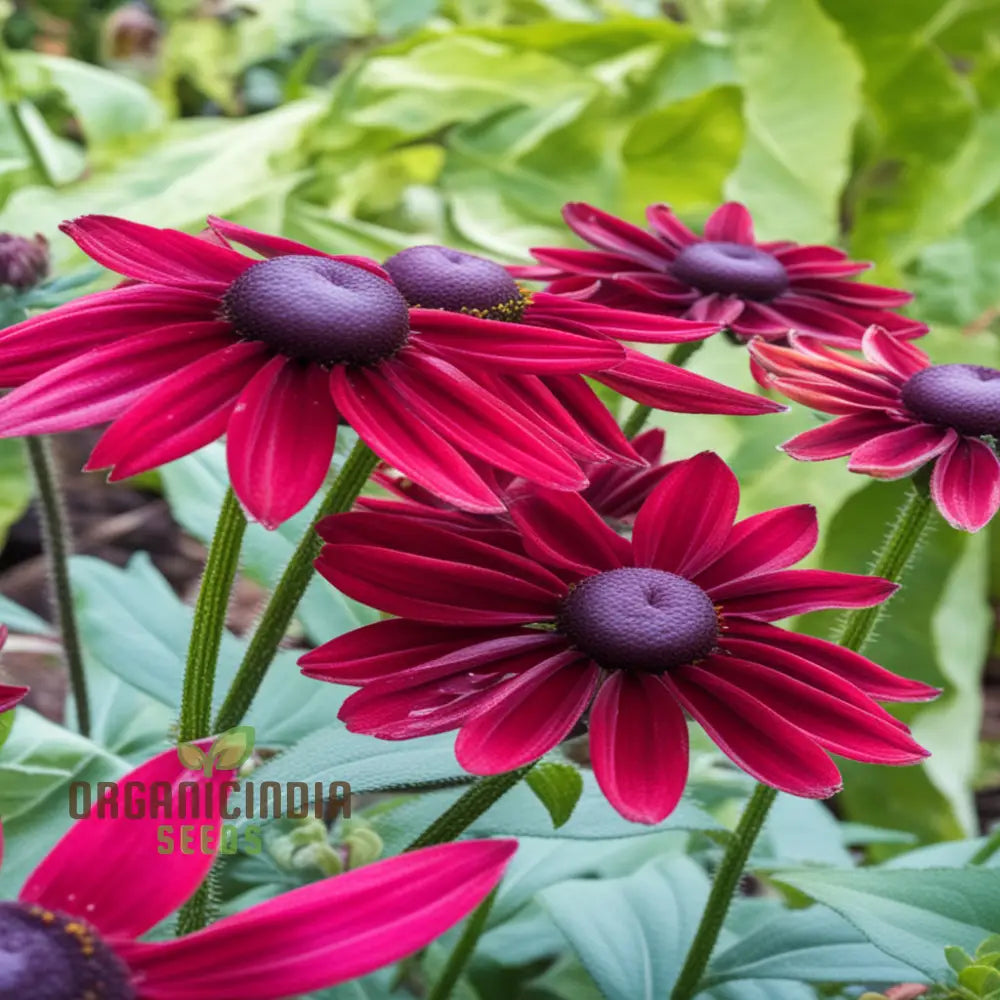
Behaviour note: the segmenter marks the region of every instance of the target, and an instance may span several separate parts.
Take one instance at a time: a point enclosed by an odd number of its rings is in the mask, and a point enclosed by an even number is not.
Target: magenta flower
[[[26,687],[14,685],[8,685],[0,683],[0,713],[6,712],[14,707],[23,699],[30,689]],[[8,636],[8,631],[6,626],[0,625],[0,649],[6,641]]]
[[[569,332],[590,329],[622,342],[671,343],[704,339],[719,330],[716,322],[694,322],[550,294],[524,292],[503,267],[482,257],[440,246],[417,246],[401,251],[383,264],[406,299],[413,305],[494,318],[502,338],[503,321]],[[674,412],[750,415],[777,412],[782,408],[769,400],[731,388],[626,346],[624,357],[591,377],[627,397],[656,408]],[[603,445],[607,454],[591,453],[591,461],[619,456],[634,457],[616,422],[579,375],[538,372],[526,376],[492,375],[484,371],[476,377],[492,392],[503,396],[511,405],[534,412],[572,415],[565,428],[567,448],[582,432]]]
[[[642,505],[672,467],[664,462],[665,431],[654,427],[636,436],[630,443],[636,455],[648,464],[642,468],[605,462],[582,465],[590,484],[579,493],[595,511],[611,524],[625,527],[631,524]],[[393,470],[380,467],[373,475],[373,480],[394,495],[396,499],[360,497],[356,505],[367,510],[380,510],[434,523],[446,522],[474,533],[489,533],[498,540],[503,532],[509,544],[520,547],[520,536],[509,514],[477,515],[453,507]],[[533,492],[533,483],[507,476],[499,486],[510,500]]]
[[[132,280],[124,287],[87,296],[0,334],[0,370],[4,384],[21,386],[0,402],[0,434],[7,436],[65,431],[114,420],[89,459],[88,469],[110,467],[112,480],[127,477],[181,457],[226,433],[229,470],[234,490],[251,516],[272,528],[300,510],[318,490],[329,469],[339,416],[345,418],[381,457],[454,504],[478,511],[500,510],[503,505],[478,468],[494,466],[558,489],[579,489],[587,483],[573,457],[548,434],[547,414],[516,409],[471,377],[479,373],[573,373],[604,369],[623,359],[622,347],[584,327],[570,330],[496,323],[434,310],[411,310],[378,265],[362,258],[328,256],[303,245],[213,219],[216,241],[102,216],[86,216],[63,228],[94,259]],[[222,243],[227,237],[267,256],[265,260],[249,257]]]
[[[28,877],[16,901],[0,902],[0,997],[57,1000],[279,1000],[356,978],[420,949],[469,913],[494,888],[517,845],[512,841],[468,841],[405,854],[294,890],[176,940],[146,944],[137,939],[176,909],[200,885],[215,857],[199,845],[218,842],[221,819],[164,819],[154,783],[173,785],[173,817],[179,812],[179,781],[213,786],[209,793],[220,805],[232,772],[217,772],[214,780],[184,769],[175,750],[169,750],[125,776],[131,813],[155,803],[153,818],[98,818],[95,811],[76,823]],[[173,852],[158,853],[168,831]]]
[[[859,655],[822,640],[776,628],[771,621],[819,609],[867,607],[883,601],[897,588],[883,579],[828,571],[787,569],[813,549],[818,535],[814,508],[801,504],[734,521],[740,494],[736,478],[717,455],[705,453],[676,464],[638,512],[631,542],[616,534],[579,495],[540,492],[510,505],[523,545],[520,553],[444,525],[413,530],[412,520],[385,513],[356,512],[328,518],[320,527],[327,543],[316,566],[329,581],[353,598],[400,617],[355,630],[307,654],[300,661],[308,676],[361,687],[342,705],[341,716],[350,729],[388,739],[404,739],[458,728],[457,759],[470,772],[488,774],[518,768],[553,749],[589,711],[590,753],[597,781],[614,807],[630,820],[655,823],[673,811],[685,785],[689,758],[685,709],[736,764],[763,782],[796,795],[824,798],[840,788],[840,776],[827,751],[861,761],[906,765],[926,756],[904,727],[873,700],[920,700],[935,696],[934,688],[896,676]]]
[[[928,462],[935,461],[930,481],[932,497],[942,515],[955,527],[973,533],[989,522],[1000,506],[1000,465],[992,443],[1000,436],[1000,371],[982,366],[959,364],[931,365],[927,355],[913,345],[900,342],[878,327],[871,327],[862,340],[863,359],[826,349],[807,338],[792,337],[794,350],[756,341],[750,345],[751,354],[768,376],[768,383],[790,398],[822,412],[838,415],[836,419],[792,438],[781,447],[794,458],[811,462],[850,455],[849,470],[885,480],[907,477]]]
[[[784,339],[793,329],[841,346],[856,347],[866,327],[874,322],[907,339],[925,334],[926,326],[892,312],[912,299],[911,293],[848,280],[872,265],[849,260],[841,250],[822,245],[800,245],[790,241],[756,242],[750,213],[740,203],[730,202],[719,207],[709,218],[701,238],[681,223],[666,204],[653,204],[647,210],[650,232],[584,203],[569,203],[562,213],[571,230],[596,250],[543,247],[531,250],[540,266],[510,268],[519,277],[549,282],[548,291],[618,307],[652,312],[715,323],[742,338]]]

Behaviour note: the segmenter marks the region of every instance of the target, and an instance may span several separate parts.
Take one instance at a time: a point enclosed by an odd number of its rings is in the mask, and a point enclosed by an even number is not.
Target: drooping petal
[[[595,776],[604,794],[619,813],[633,822],[656,823],[666,818],[676,807],[686,784],[688,769],[688,726],[679,704],[660,678],[650,674],[615,671],[599,689],[590,713],[590,753]]]
[[[872,308],[898,308],[912,301],[913,296],[910,292],[854,281],[843,280],[836,277],[812,277],[800,278],[795,282],[796,293],[807,295],[811,294],[834,302],[852,304]]]
[[[239,394],[267,358],[268,349],[260,342],[238,342],[211,353],[160,382],[122,413],[99,440],[84,467],[89,470],[111,467],[110,480],[122,479],[165,464],[197,450],[223,435]]]
[[[443,437],[416,420],[379,369],[336,367],[330,371],[331,391],[337,409],[358,433],[381,458],[442,499],[463,509],[484,513],[495,513],[504,510],[504,504],[491,487],[468,461]]]
[[[811,686],[802,680],[764,665],[732,656],[716,656],[704,660],[703,668],[770,708],[784,719],[805,732],[824,748],[847,758],[870,763],[907,764],[916,762],[927,756],[927,752],[912,739],[907,730],[827,691]]]
[[[803,432],[781,445],[781,450],[797,460],[806,461],[820,461],[845,456],[875,437],[901,428],[907,425],[881,412],[870,411],[838,417],[816,428]]]
[[[903,381],[930,365],[930,359],[924,352],[915,346],[892,337],[884,328],[873,326],[867,329],[862,340],[862,350],[866,358],[886,371],[894,374]]]
[[[859,654],[827,641],[800,633],[791,632],[763,622],[727,617],[727,637],[723,645],[732,637],[751,641],[761,647],[754,657],[762,662],[774,662],[763,658],[772,649],[787,653],[816,665],[842,678],[873,698],[885,701],[925,701],[935,698],[941,693],[939,689],[895,674],[881,667]]]
[[[103,934],[131,938],[141,935],[183,903],[202,882],[214,860],[222,822],[220,808],[230,791],[225,787],[236,772],[217,768],[211,778],[185,768],[174,748],[160,754],[123,777],[112,790],[95,798],[91,814],[75,823],[28,877],[18,897],[21,901],[84,918]],[[165,801],[169,802],[169,816],[162,815]],[[202,804],[192,815],[191,802]],[[162,845],[169,843],[173,849],[163,853]],[[197,744],[205,751],[210,740]]]
[[[761,782],[791,794],[809,798],[825,798],[839,790],[842,783],[837,767],[822,748],[801,730],[787,721],[763,703],[706,669],[689,664],[665,676],[666,683],[673,688],[681,703],[725,754],[741,768]]]
[[[624,359],[624,349],[614,341],[582,326],[566,322],[558,328],[541,324],[518,323],[486,319],[446,310],[414,308],[410,310],[411,326],[421,343],[429,343],[445,357],[459,364],[472,364],[497,371],[541,374],[595,372],[614,367]]]
[[[705,590],[763,573],[786,568],[795,564],[813,550],[818,538],[818,527],[815,508],[810,505],[803,504],[770,510],[744,519],[734,526],[721,551],[711,564],[695,576],[694,581]]]
[[[721,327],[729,327],[737,328],[739,319],[744,311],[744,300],[731,296],[723,295],[719,293],[712,293],[699,297],[691,306],[686,314],[689,319],[699,321],[714,323]]]
[[[663,203],[655,203],[646,208],[646,218],[653,230],[676,247],[681,248],[699,241],[698,237],[678,219],[669,206]]]
[[[707,590],[713,601],[722,603],[724,613],[770,621],[821,609],[869,607],[883,602],[898,589],[898,585],[877,577],[823,570],[798,570],[790,569],[756,575],[731,583],[721,584]]]
[[[929,461],[952,447],[959,437],[953,429],[926,424],[914,424],[868,440],[853,451],[848,466],[849,471],[867,474],[882,479],[898,479],[911,474]]]
[[[423,621],[485,626],[548,620],[554,615],[557,603],[566,592],[566,584],[534,561],[463,535],[428,525],[414,533],[411,520],[358,512],[328,518],[322,525],[322,534],[330,543],[322,551],[316,567],[334,586],[358,600],[388,612]]]
[[[512,840],[458,842],[404,854],[293,890],[218,922],[204,930],[171,941],[128,945],[122,954],[141,982],[143,1000],[215,1000],[229,996],[250,1000],[274,1000],[310,992],[362,976],[426,946],[469,913],[497,883],[517,846]]]
[[[707,219],[704,230],[704,238],[711,241],[732,242],[753,246],[755,242],[753,223],[751,215],[740,202],[727,202],[714,211]]]
[[[600,249],[624,254],[630,258],[654,269],[662,268],[673,256],[668,247],[651,234],[637,226],[583,202],[571,202],[563,207],[563,217],[570,229],[587,242]]]
[[[586,485],[586,479],[576,462],[559,446],[539,433],[526,419],[448,362],[417,351],[401,352],[381,369],[391,388],[420,420],[462,450],[492,465],[554,489],[578,489]]]
[[[115,418],[152,387],[182,367],[197,361],[206,354],[222,349],[232,343],[228,324],[221,322],[194,322],[155,329],[89,352],[54,369],[23,385],[0,400],[0,434],[7,437],[74,430]]]
[[[788,408],[773,401],[729,387],[682,368],[644,355],[637,351],[628,350],[626,361],[611,371],[603,372],[596,377],[598,381],[638,402],[672,412],[752,415],[781,412]]]
[[[990,522],[1000,506],[1000,462],[990,447],[981,440],[961,437],[936,462],[931,478],[931,493],[935,503],[942,515],[952,526],[968,532],[976,532]]]
[[[19,385],[83,354],[90,350],[170,324],[215,320],[218,306],[217,299],[200,292],[160,286],[134,285],[91,294],[0,331],[0,385],[7,387]]]
[[[685,576],[692,576],[712,562],[722,550],[733,526],[739,501],[739,485],[733,473],[715,453],[704,452],[686,461],[675,463],[672,470],[647,500],[636,517],[633,538],[635,564],[659,569]]]
[[[540,491],[512,503],[510,513],[521,533],[526,550],[543,563],[584,576],[625,566],[631,562],[632,548],[628,541],[610,528],[580,494],[558,493]]]
[[[199,289],[217,293],[223,290],[254,262],[238,252],[172,229],[162,229],[110,216],[88,215],[63,223],[60,227],[88,256],[121,275],[140,281]]]
[[[337,413],[331,397],[328,374],[321,366],[297,362],[278,355],[267,363],[247,385],[237,401],[228,425],[227,440],[227,465],[234,491],[250,517],[271,530],[302,509],[316,494],[329,470],[337,434]]]
[[[462,726],[456,744],[456,756],[461,766],[472,773],[485,774],[501,773],[520,767],[541,757],[568,735],[590,702],[601,670],[577,650],[567,650],[556,655],[494,690],[493,694]]]

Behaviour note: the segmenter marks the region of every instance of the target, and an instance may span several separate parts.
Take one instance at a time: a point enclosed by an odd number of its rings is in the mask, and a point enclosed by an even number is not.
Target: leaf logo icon
[[[239,726],[220,734],[213,742],[206,753],[194,744],[179,744],[178,755],[185,767],[194,770],[201,770],[205,777],[211,778],[216,767],[225,770],[235,770],[242,766],[252,755],[255,743],[255,734],[252,726]]]

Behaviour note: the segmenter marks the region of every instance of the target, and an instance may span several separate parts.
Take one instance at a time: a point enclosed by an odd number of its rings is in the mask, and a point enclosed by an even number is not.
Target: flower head
[[[850,455],[849,470],[882,479],[896,479],[910,475],[930,461],[934,462],[930,484],[933,498],[942,515],[956,528],[975,532],[988,523],[1000,506],[1000,465],[993,444],[1000,436],[1000,370],[963,364],[931,365],[929,357],[913,345],[900,342],[879,327],[871,327],[862,340],[863,359],[829,350],[809,338],[792,337],[792,349],[755,341],[750,346],[751,355],[767,374],[768,383],[790,398],[837,418],[787,441],[781,448],[794,458],[807,461],[823,460]]]
[[[497,339],[502,342],[505,329],[529,336],[532,329],[572,331],[591,330],[621,342],[670,343],[704,339],[719,330],[716,322],[699,322],[604,305],[543,292],[530,294],[521,288],[502,265],[475,255],[439,246],[415,246],[399,252],[383,264],[409,303],[493,320]],[[595,380],[636,401],[667,411],[696,413],[763,414],[782,409],[771,401],[734,389],[677,366],[653,358],[628,346],[623,357],[604,369],[590,373]],[[582,431],[606,450],[579,456],[598,461],[621,456],[636,458],[610,414],[580,376],[539,371],[533,375],[522,376],[481,374],[480,382],[514,406],[541,412],[569,413],[571,419],[563,424],[565,446],[571,449]]]
[[[0,285],[8,286],[20,291],[24,291],[37,285],[48,275],[50,267],[48,241],[40,233],[30,238],[7,233],[0,233]]]
[[[913,298],[906,292],[849,280],[872,265],[852,261],[841,251],[828,246],[800,245],[790,241],[757,242],[751,217],[744,205],[730,201],[710,215],[701,238],[684,225],[664,203],[647,208],[648,231],[584,203],[569,203],[563,213],[568,226],[595,249],[533,248],[539,266],[511,268],[514,275],[548,282],[548,291],[619,307],[712,322],[745,340],[755,336],[783,340],[793,329],[841,346],[856,347],[867,325],[877,323],[906,339],[921,336],[927,327],[893,312]]]
[[[547,415],[512,406],[472,377],[480,371],[571,373],[603,369],[623,359],[622,347],[589,329],[516,328],[433,309],[411,309],[378,264],[362,258],[328,256],[303,245],[214,219],[212,240],[108,217],[86,216],[63,227],[91,257],[131,280],[125,286],[86,297],[0,333],[0,379],[19,388],[0,401],[0,434],[7,436],[63,431],[114,420],[89,459],[88,468],[110,467],[112,479],[127,477],[188,454],[225,433],[230,477],[238,496],[250,515],[272,528],[301,509],[317,491],[329,469],[339,416],[345,418],[381,457],[454,504],[478,511],[500,510],[503,505],[482,470],[493,466],[558,489],[579,489],[587,483],[575,459],[548,431]],[[264,255],[261,260],[233,250],[230,240]]]
[[[211,817],[164,818],[163,790],[167,788],[172,804],[167,817],[178,817],[182,781],[208,793],[196,799],[221,805],[234,772],[217,772],[213,779],[185,769],[172,749],[125,775],[129,816],[96,803],[88,818],[78,821],[30,874],[15,901],[0,902],[0,996],[54,1000],[277,1000],[316,990],[363,975],[422,948],[471,911],[497,883],[516,845],[512,841],[464,842],[409,853],[296,889],[219,921],[204,930],[167,942],[145,943],[138,939],[181,904],[200,884],[214,860],[214,850],[202,851],[202,844],[217,845],[221,826],[218,807]],[[126,799],[121,787],[101,797]],[[175,850],[161,852],[168,841]]]
[[[411,519],[384,513],[356,512],[328,518],[319,528],[327,543],[316,564],[320,572],[346,594],[399,617],[353,631],[311,652],[300,661],[309,676],[359,686],[340,711],[349,729],[388,739],[403,739],[458,728],[458,761],[472,773],[502,773],[536,759],[561,742],[589,710],[590,752],[597,780],[616,810],[632,820],[657,822],[673,810],[687,781],[687,710],[735,763],[760,780],[797,796],[824,797],[839,789],[840,776],[827,751],[858,760],[896,764],[913,763],[926,754],[875,700],[923,700],[937,693],[828,642],[782,630],[770,622],[817,609],[867,607],[885,600],[896,587],[878,578],[826,571],[787,569],[813,549],[817,536],[815,511],[801,504],[734,521],[739,497],[737,480],[717,455],[705,453],[675,464],[638,512],[631,542],[615,533],[579,495],[542,491],[510,505],[522,551],[443,525],[413,530]]]

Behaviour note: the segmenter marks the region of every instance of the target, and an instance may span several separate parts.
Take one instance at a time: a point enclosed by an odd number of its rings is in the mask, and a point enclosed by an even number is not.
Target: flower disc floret
[[[948,364],[925,368],[908,379],[901,389],[902,401],[909,410],[926,422],[950,427],[963,434],[1000,436],[1000,371],[988,367],[963,364]]]
[[[289,255],[259,262],[244,271],[232,284],[223,298],[223,313],[244,339],[264,342],[288,357],[325,364],[372,365],[395,354],[409,340],[408,304],[390,283],[359,267],[319,256]]]
[[[488,259],[443,246],[423,245],[404,249],[386,260],[384,266],[405,299],[413,307],[461,312],[484,318],[516,322],[521,319],[528,300],[517,283],[502,266]]]
[[[30,997],[39,1000],[135,1000],[136,994],[130,983],[127,968],[88,924],[78,918],[51,911],[38,906],[0,902],[0,997]]]
[[[692,244],[681,250],[668,269],[674,277],[705,292],[735,295],[752,300],[767,301],[785,292],[789,286],[789,277],[781,263],[770,254],[753,246],[734,242],[719,242],[705,241]]]
[[[671,668],[698,661],[711,652],[718,638],[718,619],[711,600],[701,588],[681,576],[656,569],[626,567],[605,572],[588,578],[570,592],[563,605],[559,618],[560,628],[578,647],[606,669],[623,669],[659,674]]]

